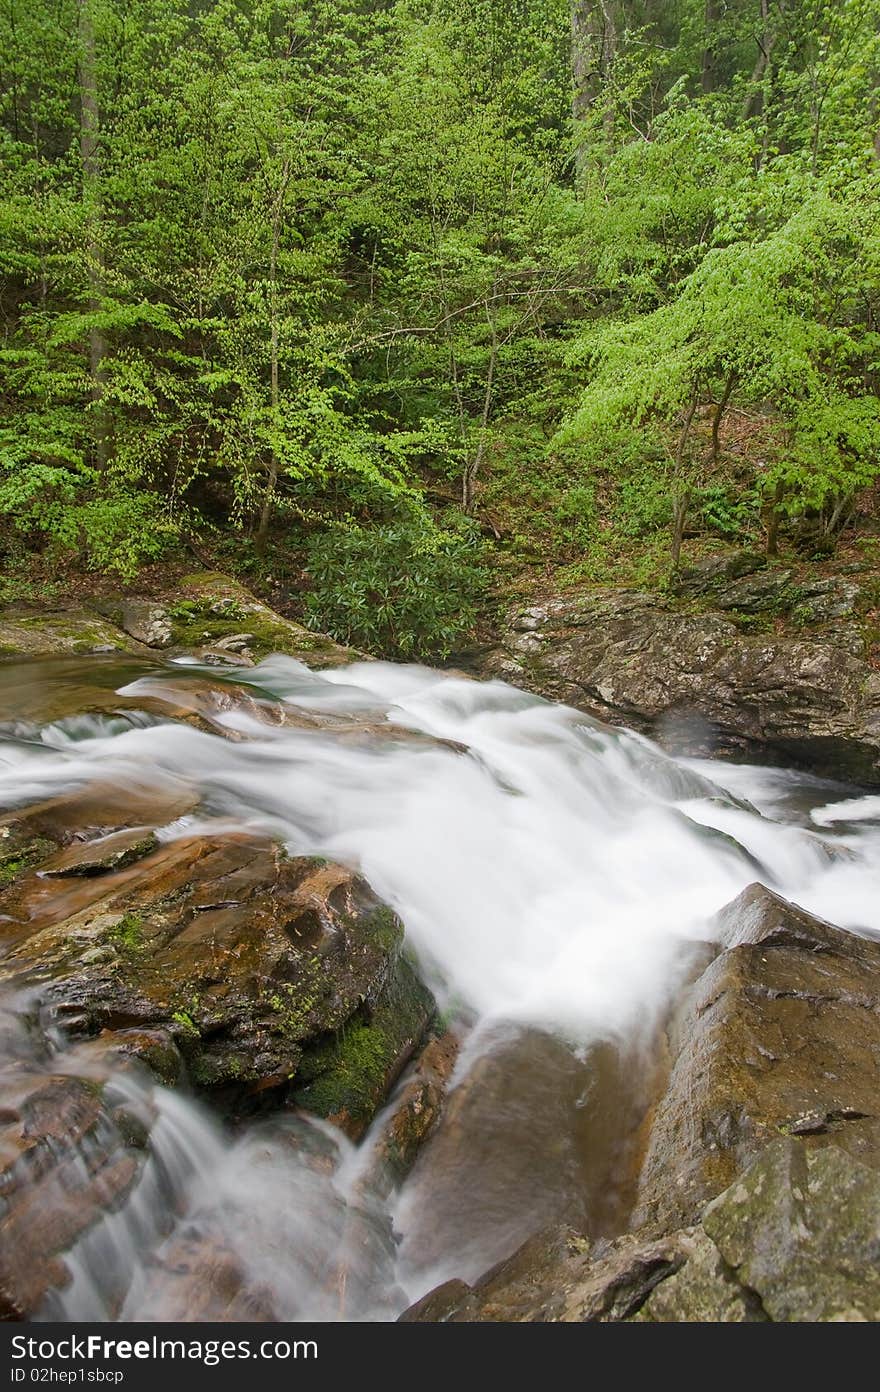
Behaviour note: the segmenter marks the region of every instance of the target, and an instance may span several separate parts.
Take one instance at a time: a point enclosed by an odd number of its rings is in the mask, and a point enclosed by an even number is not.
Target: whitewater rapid
[[[93,783],[135,788],[195,788],[200,810],[160,829],[163,840],[231,827],[269,832],[293,853],[322,855],[358,869],[405,923],[407,939],[444,1012],[467,1025],[467,1039],[453,1083],[461,1088],[485,1053],[530,1033],[559,1039],[584,1063],[595,1045],[612,1040],[633,1054],[650,1041],[702,945],[714,941],[714,915],[755,879],[847,930],[880,934],[880,798],[785,771],[672,759],[648,740],[506,685],[374,661],[318,674],[278,655],[251,669],[201,669],[191,663],[168,664],[120,687],[129,704],[163,695],[172,705],[175,685],[198,676],[246,686],[257,698],[326,719],[326,729],[272,722],[235,700],[213,718],[234,740],[153,714],[79,715],[36,728],[19,721],[0,745],[0,805],[9,810]],[[286,1271],[270,1213],[285,1212],[287,1252],[313,1245],[326,1255],[340,1239],[359,1161],[338,1136],[333,1182],[314,1170],[291,1170],[289,1150],[252,1137],[230,1149],[195,1103],[162,1102],[165,1152],[195,1147],[202,1160],[181,1163],[177,1202],[195,1222],[248,1233],[250,1261],[264,1244],[269,1284],[291,1286],[280,1302],[290,1318],[335,1316],[302,1300],[307,1278]],[[475,1273],[519,1232],[478,1190],[468,1224],[477,1234],[465,1260],[459,1240],[435,1243],[424,1260],[423,1211],[438,1180],[430,1156],[442,1155],[442,1140],[430,1143],[405,1191],[393,1199],[382,1220],[397,1238],[383,1249],[398,1292],[382,1310],[393,1312],[440,1276]],[[101,1262],[81,1252],[71,1294],[50,1312],[65,1318],[100,1316],[100,1300],[89,1295],[89,1275]],[[342,1317],[379,1318],[366,1275],[360,1304],[352,1296]],[[496,1128],[503,1151],[510,1100],[470,1124]],[[138,1243],[126,1235],[132,1254],[132,1308],[139,1306]],[[217,1176],[212,1196],[198,1187],[197,1173],[206,1164]],[[251,1182],[256,1162],[246,1143],[263,1157],[262,1200]],[[529,1061],[534,1100],[542,1093],[537,1053]]]

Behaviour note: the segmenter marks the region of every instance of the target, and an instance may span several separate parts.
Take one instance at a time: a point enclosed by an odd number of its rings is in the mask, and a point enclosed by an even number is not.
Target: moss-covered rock
[[[328,667],[343,665],[357,659],[360,654],[281,616],[257,599],[234,579],[219,573],[206,572],[186,576],[181,580],[177,597],[167,607],[172,649],[204,654],[243,654],[258,661],[274,652],[286,654],[313,666]]]
[[[306,1109],[335,1122],[355,1138],[361,1134],[424,1035],[434,1011],[433,999],[408,961],[397,950],[394,933],[386,930],[386,943],[394,958],[387,978],[374,1001],[366,1005],[329,1037],[306,1048],[301,1059],[293,1097]]]
[[[186,1059],[194,1082],[205,1088],[287,1089],[293,1082],[309,1109],[349,1119],[353,1130],[365,1124],[423,1035],[433,1013],[433,1001],[401,954],[403,926],[359,878],[340,866],[305,858],[289,859],[274,846],[239,838],[223,841],[198,837],[169,843],[118,872],[81,878],[72,864],[67,871],[79,887],[47,900],[44,877],[17,885],[17,912],[30,930],[4,959],[4,976],[15,975],[36,964],[71,1031],[86,1035],[105,1031],[166,1029]]]
[[[150,657],[151,649],[164,648],[172,654],[193,654],[209,661],[246,665],[276,652],[289,655],[313,667],[334,667],[359,659],[362,655],[275,612],[234,579],[221,573],[203,572],[186,576],[175,585],[174,592],[163,597],[110,593],[97,596],[87,605],[60,606],[44,614],[10,609],[0,615],[0,658],[25,657],[35,658],[118,653]]]
[[[44,657],[68,654],[85,655],[118,652],[145,653],[147,649],[117,626],[91,611],[72,609],[65,611],[34,615],[7,615],[0,617],[0,657]]]
[[[393,1105],[372,1148],[371,1163],[364,1177],[364,1184],[374,1193],[387,1194],[405,1178],[414,1164],[423,1145],[442,1117],[446,1102],[448,1085],[458,1056],[459,1041],[456,1035],[448,1031],[441,1036],[430,1039],[394,1097]]]

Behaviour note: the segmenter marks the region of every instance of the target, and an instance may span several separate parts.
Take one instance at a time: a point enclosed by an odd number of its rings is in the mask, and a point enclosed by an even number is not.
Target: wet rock
[[[688,1234],[677,1233],[668,1238],[647,1240],[631,1235],[593,1245],[589,1240],[569,1229],[540,1232],[470,1287],[453,1280],[429,1293],[400,1317],[404,1322],[616,1322],[628,1318],[640,1309],[656,1286],[683,1266],[689,1255]]]
[[[3,1072],[3,1103],[0,1115],[0,1318],[21,1319],[32,1315],[51,1288],[65,1285],[69,1277],[62,1254],[107,1211],[113,1211],[131,1190],[140,1169],[139,1147],[132,1148],[99,1082],[9,1066]]]
[[[144,1029],[104,1030],[95,1038],[83,1040],[71,1054],[85,1073],[106,1076],[110,1069],[134,1060],[141,1064],[164,1085],[173,1086],[181,1081],[184,1071],[183,1058],[170,1032],[164,1029]]]
[[[72,1033],[159,1028],[169,1031],[186,1057],[193,1078],[201,1087],[285,1087],[294,1079],[298,1101],[309,1109],[362,1130],[424,1034],[434,1011],[432,999],[401,954],[403,926],[359,878],[341,867],[308,859],[289,860],[274,846],[242,839],[191,838],[171,843],[105,882],[101,876],[82,880],[75,894],[40,901],[40,922],[6,955],[4,975],[37,974]]]
[[[238,1253],[221,1236],[185,1231],[174,1237],[152,1260],[144,1292],[138,1302],[137,1318],[145,1320],[203,1321],[274,1322],[280,1318],[271,1290],[265,1284],[253,1283]]]
[[[0,868],[0,933],[7,939],[24,939],[41,929],[100,904],[111,891],[118,893],[153,873],[159,844],[153,829],[192,810],[198,801],[195,793],[174,779],[151,786],[92,784],[76,792],[29,807],[0,826],[0,846],[8,850],[4,874]],[[112,955],[106,944],[96,937],[81,946],[92,962]],[[153,818],[153,828],[141,823],[147,816]]]
[[[880,1321],[880,1174],[834,1146],[818,1151],[790,1139],[768,1146],[742,1178],[705,1210],[703,1228],[740,1284],[756,1293],[766,1314],[774,1321]]]
[[[26,820],[12,818],[0,824],[0,887],[9,885],[20,875],[40,864],[57,850],[59,841],[41,833]]]
[[[707,1201],[728,1187],[768,1143],[782,1134],[802,1134],[815,1146],[834,1143],[864,1161],[880,1164],[880,1110],[876,1088],[880,1058],[880,943],[842,931],[813,917],[756,884],[719,915],[716,935],[728,945],[692,986],[681,1007],[673,1029],[674,1061],[667,1090],[657,1108],[641,1178],[635,1223],[666,1231],[695,1222]]]
[[[435,1288],[405,1310],[398,1318],[398,1322],[447,1322],[455,1319],[458,1315],[460,1321],[475,1317],[479,1307],[479,1302],[470,1286],[458,1279],[452,1279]]]
[[[18,828],[18,835],[39,838],[47,848],[70,847],[87,839],[96,839],[124,830],[134,830],[140,836],[193,811],[198,801],[197,793],[181,779],[157,776],[152,770],[141,785],[132,779],[126,786],[96,780],[71,793],[64,794],[27,807],[8,819],[3,825]]]
[[[121,626],[128,635],[147,646],[153,648],[164,648],[169,646],[172,640],[172,625],[166,608],[160,604],[138,599],[129,599],[122,607]]]
[[[492,1041],[449,1094],[439,1124],[419,1153],[403,1195],[401,1260],[403,1272],[431,1270],[472,1281],[491,1262],[503,1259],[535,1231],[555,1223],[567,1223],[594,1234],[618,1230],[633,1193],[640,1152],[639,1125],[644,1114],[650,1070],[609,1045],[595,1047],[586,1058],[578,1057],[565,1043],[540,1030],[506,1029]]]
[[[363,1010],[357,1006],[353,1015],[334,1026],[331,1037],[311,1043],[302,1051],[292,1096],[304,1108],[334,1122],[355,1140],[360,1137],[424,1036],[433,1013],[433,1000],[407,959],[397,955],[374,1001]],[[385,923],[379,933],[388,932]]]
[[[404,1081],[376,1143],[365,1185],[374,1192],[386,1195],[405,1178],[411,1169],[422,1146],[439,1121],[446,1101],[446,1089],[457,1059],[459,1046],[456,1036],[448,1032],[438,1039],[432,1039],[422,1051],[411,1073]]]
[[[592,591],[548,600],[543,606],[512,612],[500,646],[482,660],[481,674],[501,677],[547,698],[565,702],[601,719],[620,722],[669,741],[677,752],[696,754],[716,751],[805,766],[839,779],[868,784],[880,784],[880,676],[867,661],[864,641],[856,629],[838,619],[807,638],[798,628],[783,635],[744,631],[721,612],[692,612],[658,596],[634,591]],[[761,612],[760,586],[776,584],[775,572],[750,579],[752,613]],[[854,588],[842,582],[831,590],[835,609]]]
[[[407,1322],[467,1321],[642,1322],[859,1322],[880,1320],[880,1174],[834,1146],[812,1151],[804,1142],[788,1139],[771,1142],[733,1184],[706,1207],[700,1223],[656,1239],[631,1234],[595,1244],[569,1231],[539,1234],[473,1285],[454,1279],[426,1295],[400,1317]]]
[[[45,876],[60,877],[71,875],[86,876],[105,874],[122,869],[156,850],[159,844],[154,832],[147,827],[135,827],[108,834],[94,840],[75,842],[62,851],[43,862],[40,867],[40,873]]]

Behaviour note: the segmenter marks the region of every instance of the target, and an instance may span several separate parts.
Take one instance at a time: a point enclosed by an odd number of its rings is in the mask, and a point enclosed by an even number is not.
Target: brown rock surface
[[[698,753],[713,749],[808,765],[817,772],[865,783],[880,783],[880,675],[869,665],[859,627],[835,621],[817,631],[757,632],[738,627],[727,614],[685,607],[656,595],[634,591],[597,590],[563,596],[511,612],[498,647],[481,662],[482,674],[498,676],[545,697],[566,702],[601,719],[630,725],[650,734],[667,734],[678,751]]]
[[[635,1222],[665,1231],[694,1222],[709,1199],[724,1190],[769,1141],[783,1134],[804,1135],[812,1146],[832,1143],[871,1163],[880,1163],[880,945],[819,921],[756,884],[720,914],[718,936],[730,944],[691,987],[677,1015],[673,1033],[674,1062],[666,1094],[658,1105],[642,1174]]]

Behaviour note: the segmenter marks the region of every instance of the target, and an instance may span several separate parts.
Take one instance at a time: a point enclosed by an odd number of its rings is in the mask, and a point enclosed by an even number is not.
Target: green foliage
[[[567,0],[195,0],[7,0],[0,13],[0,509],[4,536],[57,567],[71,560],[128,578],[182,536],[208,531],[259,575],[267,541],[294,543],[272,572],[294,576],[299,545],[316,530],[338,539],[397,531],[400,511],[456,508],[483,518],[509,559],[607,566],[612,555],[649,547],[688,498],[693,523],[732,540],[753,535],[770,499],[791,523],[855,516],[880,454],[880,236],[875,96],[880,52],[880,0],[757,5],[756,0],[608,0],[604,9]],[[380,629],[399,652],[445,651],[453,641],[442,595],[398,600],[406,611],[436,603],[438,617]],[[732,419],[761,421],[739,454],[727,448]],[[422,541],[414,554],[434,557],[434,584],[445,583],[441,547]]]
[[[411,522],[379,527],[339,526],[313,538],[307,552],[307,570],[315,589],[306,597],[309,623],[340,641],[373,652],[408,659],[445,658],[472,628],[486,581],[478,543],[473,531],[450,532]]]

